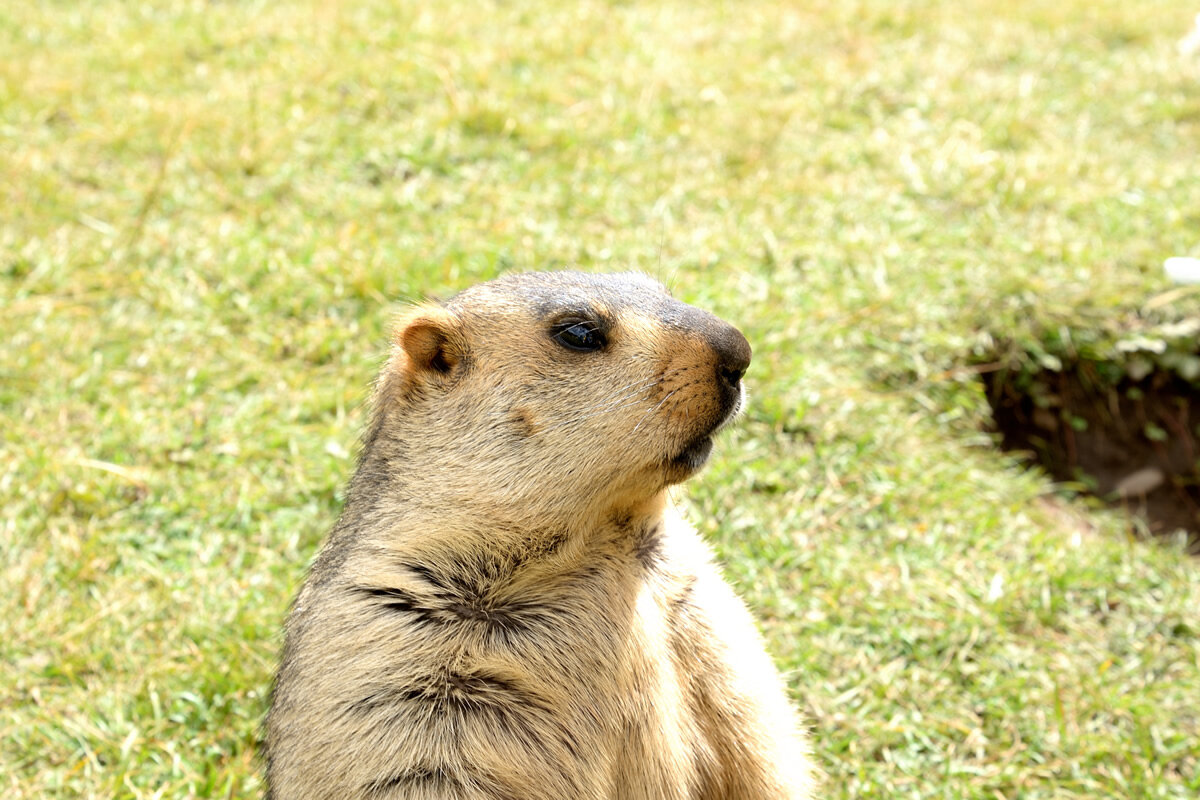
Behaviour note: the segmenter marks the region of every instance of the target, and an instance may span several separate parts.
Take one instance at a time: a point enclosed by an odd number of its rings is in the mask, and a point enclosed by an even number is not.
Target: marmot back
[[[564,272],[514,275],[468,289],[445,304],[414,307],[396,327],[393,352],[377,383],[371,420],[343,511],[293,605],[267,723],[268,797],[279,800],[370,798],[404,800],[760,800],[811,797],[809,756],[780,680],[746,609],[721,577],[700,537],[670,508],[665,490],[695,473],[708,458],[713,434],[739,413],[751,347],[734,327],[670,297],[660,284],[640,274],[600,275]]]

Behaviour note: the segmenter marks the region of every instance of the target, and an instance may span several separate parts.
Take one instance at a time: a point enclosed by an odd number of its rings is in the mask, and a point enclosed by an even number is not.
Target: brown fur
[[[800,800],[812,792],[808,754],[783,688],[749,614],[714,566],[709,548],[670,507],[665,489],[695,473],[707,455],[710,435],[738,412],[749,347],[739,332],[714,317],[670,298],[662,287],[645,276],[547,273],[513,276],[467,290],[445,305],[414,308],[399,324],[393,352],[377,386],[373,415],[346,506],[292,608],[267,727],[268,779],[273,800],[347,799],[442,800]],[[601,329],[605,346],[588,353],[570,349],[553,338],[565,319]]]

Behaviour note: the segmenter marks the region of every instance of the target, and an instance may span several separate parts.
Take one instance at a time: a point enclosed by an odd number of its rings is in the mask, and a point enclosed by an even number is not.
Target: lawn
[[[1136,542],[1125,517],[1085,502],[995,447],[977,369],[999,357],[1047,362],[1099,331],[1169,323],[1200,314],[1200,292],[1167,284],[1162,259],[1200,250],[1200,60],[1175,50],[1197,10],[1193,2],[785,2],[781,0],[622,2],[191,1],[49,0],[0,6],[0,660],[0,783],[7,798],[251,798],[262,791],[257,744],[287,603],[337,512],[390,320],[400,306],[518,268],[640,269],[743,328],[755,348],[749,412],[704,473],[679,493],[759,617],[809,726],[829,798],[1192,798],[1200,796],[1200,565],[1177,540]]]

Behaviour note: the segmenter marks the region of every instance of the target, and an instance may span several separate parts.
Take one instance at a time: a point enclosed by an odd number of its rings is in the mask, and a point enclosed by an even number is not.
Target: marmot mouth
[[[714,441],[710,435],[705,435],[691,442],[678,454],[670,460],[671,465],[684,468],[690,471],[696,471],[704,465],[712,451]]]

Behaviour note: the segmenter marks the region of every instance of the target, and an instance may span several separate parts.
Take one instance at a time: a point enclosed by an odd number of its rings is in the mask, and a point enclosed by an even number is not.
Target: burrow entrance
[[[1054,479],[1128,510],[1137,519],[1136,530],[1156,536],[1168,536],[1181,529],[1187,532],[1189,552],[1200,553],[1200,387],[1169,370],[1155,368],[1135,379],[1108,362],[1078,360],[1063,364],[1061,370],[997,370],[981,374],[1003,449],[1029,453]]]

